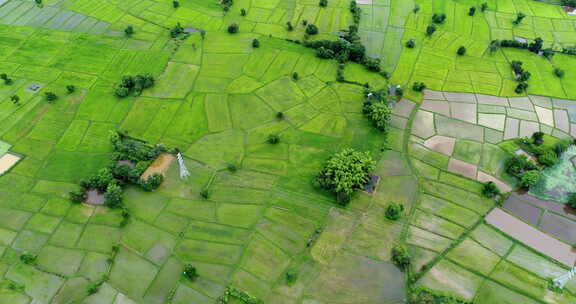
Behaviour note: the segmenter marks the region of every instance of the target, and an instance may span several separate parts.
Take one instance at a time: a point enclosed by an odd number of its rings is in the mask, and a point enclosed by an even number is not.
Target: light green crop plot
[[[409,286],[420,285],[454,294],[479,303],[561,303],[573,301],[576,289],[572,283],[562,296],[546,289],[547,280],[566,268],[481,222],[496,203],[480,196],[481,183],[453,168],[462,162],[488,174],[509,182],[503,168],[506,144],[499,146],[510,131],[511,118],[526,130],[535,125],[547,134],[568,136],[574,126],[570,100],[506,101],[506,106],[480,103],[455,95],[431,96],[450,104],[447,113],[404,99],[394,107],[388,137],[374,129],[362,114],[365,84],[385,91],[389,83],[404,85],[404,96],[419,102],[423,95],[410,89],[414,81],[423,81],[429,89],[505,96],[514,95],[515,82],[509,63],[520,59],[531,74],[527,93],[562,98],[575,98],[576,57],[558,53],[550,60],[524,50],[502,49],[492,54],[487,50],[490,40],[543,37],[546,46],[565,47],[576,44],[574,19],[557,6],[529,0],[488,1],[488,10],[468,17],[469,6],[480,6],[476,1],[426,0],[407,1],[387,0],[360,1],[359,34],[369,56],[381,59],[381,67],[392,76],[389,80],[357,63],[345,62],[342,76],[349,82],[337,82],[338,62],[315,57],[315,50],[302,46],[306,24],[315,24],[320,32],[306,39],[334,39],[354,21],[348,0],[329,0],[325,8],[314,0],[236,0],[226,13],[216,0],[179,1],[178,9],[170,0],[44,1],[42,8],[31,1],[0,0],[0,71],[12,79],[11,85],[0,81],[0,156],[9,151],[24,156],[0,181],[0,303],[213,303],[232,286],[267,303],[404,303]],[[80,181],[113,162],[110,133],[118,130],[134,138],[180,150],[191,175],[181,180],[176,162],[169,167],[162,186],[152,193],[129,185],[122,196],[130,217],[126,223],[120,209],[69,203],[68,194]],[[373,193],[359,192],[345,209],[334,205],[334,197],[315,188],[312,182],[327,157],[346,147],[369,152],[377,162],[375,173],[381,178]],[[123,76],[150,73],[156,83],[138,96],[116,97],[114,93]],[[392,264],[391,249],[398,244],[409,247],[413,264],[403,273]],[[448,153],[436,151],[430,143],[436,136],[453,137],[455,146]],[[446,13],[447,19],[430,38],[424,35],[433,13]],[[392,202],[404,204],[403,216],[398,222],[386,219],[385,210]],[[178,23],[192,33],[185,39],[171,39],[169,31]],[[199,277],[192,282],[181,276],[186,263],[196,267]],[[23,253],[38,254],[37,264],[27,265],[19,259]],[[518,11],[528,15],[520,25],[511,25]],[[237,35],[226,32],[232,22],[240,25]],[[555,66],[566,70],[562,80],[553,75]],[[46,101],[45,92],[54,92],[58,97],[52,104]],[[413,50],[404,46],[411,37],[417,42]],[[266,142],[271,134],[279,137],[277,145]],[[466,56],[456,56],[459,46],[466,46]],[[556,117],[564,110],[568,112],[567,122]],[[128,37],[123,31],[130,24],[135,32]],[[553,112],[550,123],[541,116]],[[93,295],[87,290],[99,286]],[[11,101],[16,94],[20,105]]]

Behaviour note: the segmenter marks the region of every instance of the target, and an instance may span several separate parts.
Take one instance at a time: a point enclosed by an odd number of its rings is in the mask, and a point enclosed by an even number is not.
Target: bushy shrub
[[[177,38],[183,34],[185,34],[186,33],[184,29],[179,22],[172,28],[171,27],[170,34],[171,38]]]
[[[534,185],[538,182],[540,174],[540,171],[536,170],[531,170],[524,172],[520,180],[520,185],[525,188],[529,188],[530,186]]]
[[[305,30],[306,34],[310,35],[314,35],[318,34],[318,27],[316,25],[312,24],[308,24]]]
[[[529,85],[526,83],[519,83],[515,89],[515,93],[520,94],[526,91]]]
[[[391,108],[384,102],[379,101],[375,102],[370,102],[368,101],[364,103],[363,110],[364,115],[368,118],[377,129],[386,133],[388,130],[392,112]]]
[[[227,29],[228,33],[233,34],[237,33],[239,30],[239,25],[237,23],[233,23],[229,25]]]
[[[37,260],[37,255],[35,254],[29,253],[25,253],[21,255],[20,256],[20,261],[28,265],[35,265]]]
[[[470,7],[468,14],[470,16],[474,16],[476,11],[476,8],[474,7]]]
[[[131,92],[135,97],[141,94],[143,90],[149,88],[153,86],[155,82],[154,77],[150,74],[139,74],[135,76],[126,75],[122,77],[122,79],[115,92],[115,95],[120,98],[127,97]]]
[[[194,267],[190,264],[186,264],[183,271],[183,276],[190,281],[195,281],[198,277],[199,276],[197,271],[195,267]]]
[[[532,133],[532,139],[534,144],[540,146],[538,145],[542,145],[544,142],[544,133],[539,131]]]
[[[466,54],[466,48],[464,46],[460,46],[457,51],[457,55],[462,56]]]
[[[299,79],[299,74],[297,72],[293,72],[292,75],[292,79],[296,81]]]
[[[500,191],[494,182],[490,181],[486,181],[488,182],[483,183],[482,190],[482,195],[488,198],[493,198],[499,195],[500,195]]]
[[[236,165],[234,164],[228,164],[227,166],[227,170],[232,173],[236,172],[238,169]]]
[[[554,72],[555,76],[559,78],[563,78],[565,73],[565,71],[563,69],[559,68],[554,68]]]
[[[340,152],[332,156],[324,165],[322,169],[316,178],[316,183],[322,188],[336,194],[338,203],[345,206],[349,201],[354,191],[362,187],[369,179],[369,173],[375,169],[375,163],[367,152],[359,152],[352,149],[345,149]]]
[[[412,10],[414,14],[417,14],[420,10],[420,6],[417,4],[415,4],[414,8]]]
[[[69,200],[73,203],[78,204],[83,203],[86,199],[87,197],[86,192],[84,189],[80,189],[78,190],[77,190],[69,192]]]
[[[146,191],[151,191],[155,190],[161,185],[164,180],[164,176],[159,173],[155,173],[151,175],[145,180],[140,180],[140,186]]]
[[[399,269],[403,271],[407,270],[407,269],[411,263],[411,258],[407,251],[407,249],[401,246],[397,246],[392,249],[392,261]]]
[[[276,115],[276,119],[281,120],[283,120],[285,116],[283,112],[277,112]]]
[[[381,65],[381,60],[378,58],[374,58],[366,57],[364,61],[364,65],[366,66],[368,70],[375,72],[380,72],[381,68],[380,63]]]
[[[415,39],[412,38],[410,39],[406,42],[406,47],[409,48],[414,48],[415,46]]]
[[[76,88],[74,85],[67,85],[66,87],[68,95],[69,94],[71,94],[75,92]]]
[[[288,269],[286,272],[285,276],[286,282],[289,285],[291,285],[296,282],[296,281],[298,277],[298,273],[293,269]]]
[[[513,22],[514,25],[517,25],[521,23],[522,21],[526,16],[524,13],[520,12],[518,12],[516,16],[516,18]]]
[[[422,92],[425,88],[426,90],[426,85],[422,82],[414,82],[412,88],[413,90],[417,92]]]
[[[396,203],[392,203],[387,206],[387,207],[385,211],[385,216],[387,219],[395,221],[401,218],[403,210],[404,210],[404,205],[402,204]]]
[[[571,208],[576,209],[576,193],[570,193],[568,198],[568,202],[567,203]]]
[[[515,154],[507,160],[505,165],[506,167],[506,172],[512,176],[519,178],[524,174],[524,172],[537,169],[536,165],[531,161],[524,154],[520,155]]]
[[[258,48],[260,47],[260,43],[258,39],[253,39],[252,43],[252,47],[254,48]]]
[[[480,10],[483,12],[487,10],[488,8],[488,4],[485,2],[481,4]]]
[[[426,30],[426,35],[428,36],[432,36],[436,30],[436,26],[432,24],[433,25],[429,25]]]
[[[274,134],[270,134],[267,139],[267,143],[272,144],[276,144],[280,142],[280,139],[278,135]]]
[[[57,101],[58,97],[55,93],[51,92],[47,91],[49,92],[45,92],[45,96],[46,100],[50,103],[53,103],[56,99]]]
[[[122,206],[122,197],[123,191],[121,187],[115,182],[111,182],[107,187],[105,194],[104,193],[105,199],[105,205],[110,208],[118,208]]]
[[[115,178],[122,181],[126,183],[135,183],[139,180],[138,179],[141,174],[137,168],[134,168],[127,165],[121,165],[114,167],[113,172],[112,171],[114,178]]]
[[[554,150],[558,157],[559,157],[567,150],[571,143],[571,141],[569,140],[561,140],[561,141],[557,143],[554,147]]]
[[[246,16],[247,14],[247,13],[246,9],[242,8],[240,12],[241,17],[242,16]]]
[[[328,0],[320,0],[319,2],[319,6],[322,7],[327,7],[328,3]]]
[[[133,35],[134,33],[134,29],[132,25],[128,25],[124,30],[125,35],[129,37]]]
[[[432,22],[436,24],[441,24],[445,22],[446,18],[446,14],[442,13],[438,14],[433,14],[432,18]]]
[[[558,163],[559,159],[558,160],[558,156],[554,151],[550,150],[547,150],[543,153],[538,155],[537,159],[540,164],[549,167],[553,166]]]
[[[294,29],[294,28],[290,21],[288,21],[287,23],[286,21],[286,26],[288,31],[293,31]]]

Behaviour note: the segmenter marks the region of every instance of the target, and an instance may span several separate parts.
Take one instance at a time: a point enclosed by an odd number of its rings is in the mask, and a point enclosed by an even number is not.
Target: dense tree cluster
[[[365,94],[367,98],[363,104],[362,113],[369,119],[376,128],[386,134],[388,132],[390,119],[391,119],[392,109],[390,108],[386,99],[386,95],[385,91],[381,90],[377,91],[372,91],[367,89]]]
[[[472,302],[462,299],[450,294],[429,289],[422,286],[418,286],[410,290],[408,298],[408,304],[472,304]]]
[[[132,76],[128,75],[123,77],[115,92],[115,95],[120,98],[124,98],[131,94],[135,96],[139,96],[144,89],[152,87],[154,85],[155,81],[153,76],[149,74],[138,74],[140,75]]]
[[[391,256],[392,261],[399,269],[403,271],[407,270],[409,266],[411,263],[411,258],[406,248],[401,246],[397,246],[392,249],[392,258]]]
[[[335,194],[337,198],[337,202],[341,205],[347,205],[356,189],[362,188],[369,180],[369,173],[375,169],[375,162],[367,152],[361,152],[350,149],[345,149],[340,152],[335,154],[325,163],[323,168],[316,178],[316,182],[318,186]]]
[[[352,0],[350,3],[350,12],[351,12],[353,16],[353,20],[354,24],[358,26],[360,22],[361,14],[361,10],[358,6],[355,0]]]
[[[130,138],[118,133],[112,133],[111,140],[114,150],[112,159],[114,162],[107,166],[101,169],[95,174],[87,178],[80,181],[80,189],[69,193],[69,197],[72,202],[81,203],[86,200],[86,192],[89,190],[94,190],[104,194],[105,201],[105,205],[111,208],[122,208],[122,186],[129,184],[135,184],[139,185],[146,191],[152,191],[159,187],[163,180],[162,174],[153,174],[145,180],[141,180],[140,177],[154,159],[155,159],[162,153],[167,152],[167,149],[161,145],[150,147],[146,143]],[[119,161],[125,161],[134,165],[120,164]]]
[[[523,92],[528,88],[528,84],[525,82],[529,80],[530,76],[531,78],[531,73],[527,71],[524,70],[522,66],[524,64],[520,61],[512,61],[511,63],[511,67],[515,75],[516,80],[518,84],[515,90],[516,94],[520,94]]]
[[[339,40],[325,40],[305,41],[304,46],[316,49],[316,53],[317,57],[327,59],[337,59],[340,63],[344,63],[350,61],[362,64],[372,71],[379,72],[380,70],[380,60],[377,58],[371,58],[366,55],[366,48],[362,45],[358,31],[358,27],[355,25],[350,25],[348,30],[344,31]]]

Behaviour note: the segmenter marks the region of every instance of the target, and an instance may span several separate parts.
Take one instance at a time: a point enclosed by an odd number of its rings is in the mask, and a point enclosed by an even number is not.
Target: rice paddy
[[[576,281],[571,281],[561,293],[549,289],[549,281],[575,266],[485,219],[490,212],[502,212],[568,248],[574,244],[575,217],[556,203],[513,194],[502,205],[481,195],[482,182],[493,181],[506,193],[516,188],[515,180],[505,172],[505,160],[516,148],[511,140],[540,130],[549,138],[572,138],[576,131],[576,94],[570,90],[576,73],[575,56],[557,53],[551,60],[525,50],[501,48],[494,52],[487,50],[491,40],[543,37],[545,47],[563,48],[576,44],[574,21],[560,6],[528,0],[488,1],[488,10],[468,16],[469,6],[481,6],[475,1],[356,1],[361,10],[359,34],[369,56],[381,59],[380,67],[389,74],[372,72],[359,63],[322,59],[303,44],[307,25],[316,24],[318,32],[307,40],[334,39],[354,22],[349,0],[329,0],[325,8],[309,0],[236,0],[226,12],[216,0],[162,1],[46,1],[0,0],[0,69],[11,81],[0,83],[0,303],[254,303],[403,303],[417,286],[444,292],[474,303],[573,303],[576,299]],[[191,176],[182,179],[175,156],[163,154],[144,173],[145,178],[159,172],[164,178],[158,189],[149,192],[136,185],[126,185],[123,195],[124,209],[110,209],[101,203],[75,205],[68,197],[81,181],[114,163],[115,148],[109,137],[116,132],[151,145],[162,144],[180,152]],[[316,188],[312,183],[327,158],[346,147],[369,152],[377,164],[373,173],[380,178],[372,194],[358,190],[347,207],[337,205],[333,196]],[[404,86],[404,97],[393,105],[388,136],[374,128],[362,113],[366,87],[387,90],[390,84]],[[153,75],[155,86],[120,99],[114,92],[125,75]],[[516,81],[509,64],[520,59],[532,76],[526,94],[515,94]],[[403,271],[394,264],[392,248],[405,246],[412,260]],[[424,35],[434,13],[446,13],[446,20],[431,37]],[[190,32],[186,39],[171,39],[170,30],[178,23]],[[392,204],[403,204],[402,216],[396,222],[386,217]],[[188,264],[195,268],[198,276],[192,280],[183,273]],[[417,80],[429,88],[422,93],[410,89]],[[527,15],[516,27],[511,23],[519,11]],[[559,66],[567,75],[559,79],[553,72]],[[238,33],[227,32],[231,23],[238,24]],[[468,49],[464,56],[455,54],[460,45]],[[415,48],[404,47],[414,37]],[[47,93],[58,96],[50,102]],[[124,33],[132,25],[133,34]]]

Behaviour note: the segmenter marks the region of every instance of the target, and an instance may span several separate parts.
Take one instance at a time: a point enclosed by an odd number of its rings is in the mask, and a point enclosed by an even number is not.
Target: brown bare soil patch
[[[164,175],[176,157],[173,154],[165,153],[159,156],[146,170],[142,175],[141,178],[145,180],[151,175],[157,173],[159,173]]]

